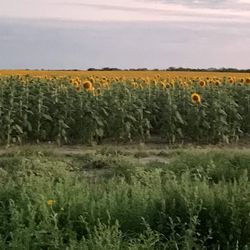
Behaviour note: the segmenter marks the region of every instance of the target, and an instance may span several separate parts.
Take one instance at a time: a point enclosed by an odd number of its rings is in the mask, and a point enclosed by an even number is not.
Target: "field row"
[[[1,76],[0,81],[0,144],[51,141],[56,141],[60,144],[67,143],[99,143],[104,139],[120,141],[145,140],[152,136],[163,138],[169,142],[184,141],[211,143],[236,141],[241,138],[247,138],[250,133],[250,79],[229,77],[219,78],[208,78],[202,79],[198,77],[183,79],[171,79],[162,77],[126,79],[115,77],[90,77],[86,78],[52,77],[41,78],[25,76]]]

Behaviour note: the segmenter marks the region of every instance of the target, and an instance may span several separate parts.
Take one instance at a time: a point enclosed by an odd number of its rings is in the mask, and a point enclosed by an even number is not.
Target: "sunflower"
[[[201,100],[201,96],[197,93],[193,93],[191,96],[192,102],[195,104],[200,104]]]
[[[85,81],[84,83],[83,81],[83,86],[86,90],[90,91],[93,90],[93,86],[91,82],[89,81]]]
[[[164,82],[160,82],[160,84],[159,82],[160,88],[165,89],[165,87],[166,87]]]
[[[216,86],[219,86],[221,83],[218,79],[215,83]]]
[[[246,81],[245,82],[249,84],[250,82],[250,78],[246,78]]]
[[[95,89],[94,88],[92,92],[93,96],[99,96],[101,93],[101,89],[99,88]]]
[[[152,84],[156,86],[157,86],[157,81],[156,80],[152,80]]]
[[[78,92],[81,90],[81,87],[78,85],[77,84],[76,89]]]
[[[138,87],[138,83],[133,81],[132,80],[131,85],[133,88],[137,88]]]
[[[244,83],[245,81],[244,77],[243,79],[242,77],[240,80],[241,83]]]
[[[170,88],[172,86],[168,83],[167,82],[165,87],[167,88]]]
[[[80,84],[81,82],[80,78],[78,77],[77,76],[74,80],[74,82]]]
[[[199,83],[199,84],[201,87],[205,87],[206,83],[204,80],[201,80]]]
[[[92,76],[87,79],[93,84],[95,83],[95,78]]]

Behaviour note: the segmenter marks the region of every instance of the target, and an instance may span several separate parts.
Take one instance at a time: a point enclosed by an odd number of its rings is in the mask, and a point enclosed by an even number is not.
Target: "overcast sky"
[[[227,67],[250,68],[250,0],[105,0],[0,0],[0,68],[48,68],[52,69],[67,68],[111,67],[128,68],[140,67],[157,68],[166,68],[170,66],[202,68],[213,67]]]

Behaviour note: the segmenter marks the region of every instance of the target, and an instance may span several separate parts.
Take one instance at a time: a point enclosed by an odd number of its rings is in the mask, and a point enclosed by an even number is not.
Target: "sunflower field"
[[[225,76],[205,77],[198,76],[180,77],[172,77],[158,75],[149,77],[99,76],[92,75],[83,77],[69,76],[46,76],[12,75],[7,76],[1,75],[0,80],[0,144],[4,145],[51,141],[60,144],[69,144],[100,143],[104,140],[123,141],[144,141],[152,137],[161,138],[170,143],[181,142],[210,143],[224,142],[228,143],[249,138],[250,130],[250,77]]]

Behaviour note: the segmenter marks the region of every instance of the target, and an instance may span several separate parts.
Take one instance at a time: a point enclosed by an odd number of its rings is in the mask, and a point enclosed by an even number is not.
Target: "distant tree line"
[[[175,67],[171,67],[164,69],[160,69],[136,68],[124,69],[109,67],[106,67],[102,68],[88,68],[87,71],[181,71],[200,72],[233,72],[246,73],[250,73],[250,69],[246,69],[228,68],[205,68],[207,69],[201,68],[195,68]],[[42,71],[80,71],[83,69],[52,69],[54,70],[48,69],[39,69]],[[29,70],[31,69],[27,69],[25,70]]]
[[[123,69],[115,68],[105,67],[100,69],[96,68],[89,68],[88,71],[153,71],[180,71],[201,72],[239,72],[250,73],[250,69],[246,69],[228,68],[206,68],[208,69],[200,68],[194,68],[176,67],[170,67],[166,69],[159,69],[137,68]]]

